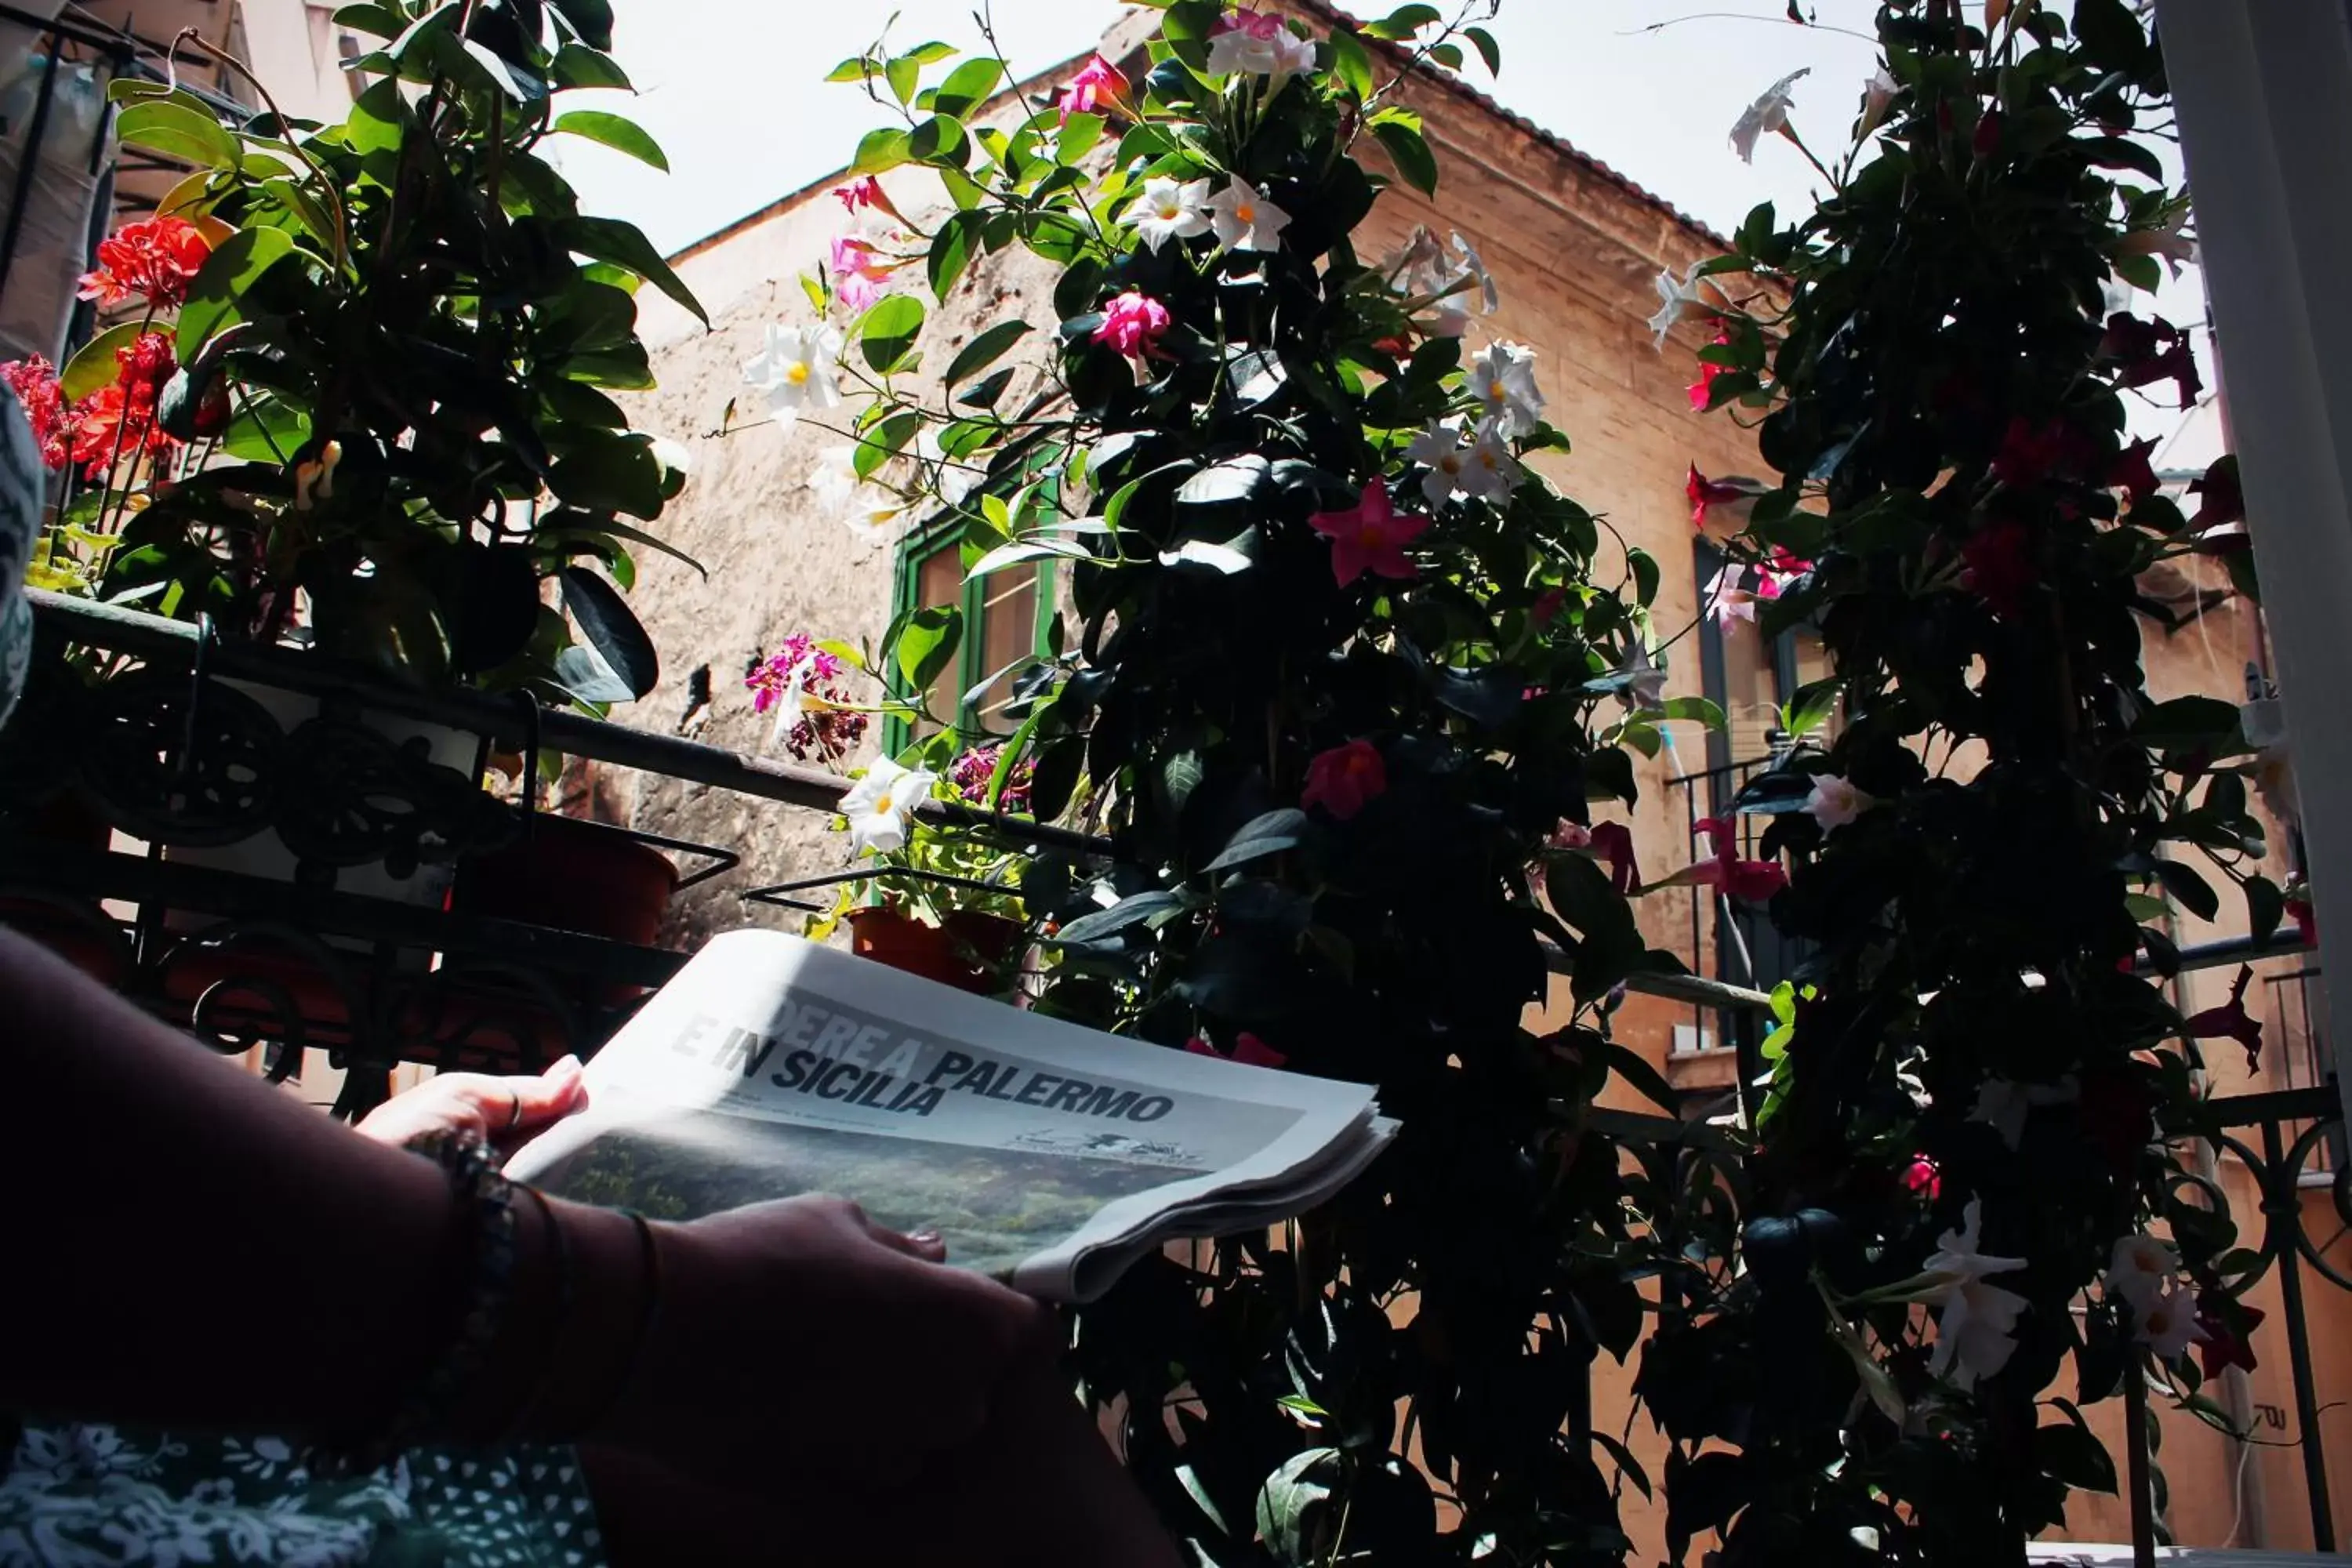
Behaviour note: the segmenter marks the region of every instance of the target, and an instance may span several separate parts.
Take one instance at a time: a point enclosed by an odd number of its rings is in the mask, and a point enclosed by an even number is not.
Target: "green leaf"
[[[268,227],[239,229],[212,252],[191,283],[178,319],[176,346],[182,363],[192,361],[213,333],[242,319],[240,301],[259,278],[295,251],[294,238],[284,230]]]
[[[976,580],[1021,563],[1049,558],[1091,560],[1091,553],[1084,545],[1073,541],[1048,537],[1013,542],[988,551],[971,564],[965,574],[966,581]]]
[[[1219,854],[1202,868],[1204,873],[1214,872],[1296,847],[1308,827],[1307,814],[1296,808],[1286,807],[1265,813],[1242,826]]]
[[[79,401],[117,380],[121,367],[115,356],[117,349],[129,349],[142,333],[140,322],[122,322],[99,334],[76,351],[59,374],[59,388],[68,401]]]
[[[1665,699],[1661,709],[1666,719],[1697,721],[1710,730],[1723,730],[1725,723],[1724,711],[1717,703],[1704,697],[1685,696]]]
[[[861,139],[848,172],[853,175],[877,174],[904,164],[911,159],[910,140],[908,132],[885,127],[870,132]]]
[[[868,479],[884,463],[898,454],[922,424],[923,416],[918,409],[901,409],[887,416],[872,427],[863,432],[854,453],[853,467],[858,479]]]
[[[2074,1489],[2111,1494],[2116,1492],[2116,1474],[2112,1458],[2086,1426],[2074,1424],[2052,1424],[2039,1427],[2033,1434],[2034,1461],[2043,1472]]]
[[[575,216],[554,225],[558,240],[575,253],[618,266],[645,279],[709,327],[709,320],[702,306],[635,226],[620,220]]]
[[[943,388],[952,389],[969,376],[991,364],[1032,329],[1027,321],[1015,319],[998,323],[979,333],[958,353],[949,366],[942,382]]]
[[[285,465],[311,438],[312,427],[309,416],[272,396],[236,399],[237,411],[221,435],[220,450],[227,456],[247,461]]]
[[[1590,1002],[1603,995],[1631,973],[1645,950],[1629,902],[1612,884],[1608,873],[1592,858],[1574,853],[1557,855],[1545,865],[1545,892],[1557,916],[1582,938],[1575,958],[1571,992],[1580,1002]]]
[[[2265,877],[2255,876],[2248,879],[2243,888],[2248,911],[2249,935],[2257,942],[2266,941],[2277,931],[2284,917],[2284,895],[2276,884]]]
[[[899,633],[891,651],[911,693],[925,693],[956,654],[962,632],[962,615],[958,607],[927,606],[914,612]]]
[[[884,77],[893,94],[901,105],[908,104],[914,96],[919,78],[920,62],[908,56],[900,56],[887,60],[884,68]]]
[[[940,40],[929,40],[907,51],[906,57],[921,65],[929,65],[952,58],[960,51],[952,46]]]
[[[616,61],[600,50],[577,42],[566,42],[556,52],[550,66],[550,79],[558,89],[594,89],[633,90],[631,80]]]
[[[889,373],[910,351],[926,321],[927,310],[920,300],[911,295],[890,295],[874,304],[861,319],[855,330],[866,362],[877,373]]]
[[[1409,4],[1400,7],[1382,19],[1364,26],[1362,31],[1370,36],[1390,41],[1409,39],[1422,27],[1442,20],[1442,14],[1435,6],[1426,4]]]
[[[2219,896],[2202,876],[2187,864],[2170,859],[2158,859],[2155,865],[2158,879],[2171,898],[2201,920],[2212,921],[2219,911]]]
[[[264,180],[261,190],[278,207],[295,219],[326,256],[332,257],[337,246],[337,235],[333,218],[307,186],[291,178],[279,177]]]
[[[567,111],[558,116],[549,128],[553,132],[577,135],[616,150],[666,173],[671,168],[667,156],[653,138],[635,123],[621,116],[602,111],[583,110]]]
[[[533,541],[567,540],[605,536],[640,544],[676,559],[707,580],[709,573],[698,560],[656,536],[614,519],[572,508],[559,508],[543,515],[532,531]]]
[[[1427,55],[1432,59],[1450,69],[1459,71],[1463,66],[1465,58],[1459,47],[1449,42],[1441,42],[1427,47]]]
[[[1438,180],[1437,164],[1420,129],[1399,119],[1375,120],[1370,128],[1389,154],[1401,177],[1425,195],[1434,196]]]
[[[1370,99],[1374,89],[1372,68],[1369,54],[1354,32],[1345,27],[1335,27],[1328,38],[1331,52],[1331,68],[1339,80],[1360,100]]]
[[[1830,677],[1811,682],[1800,688],[1783,710],[1781,727],[1793,737],[1801,737],[1819,728],[1834,710],[1841,689],[1841,682],[1836,677]]]
[[[934,92],[930,105],[936,113],[963,118],[993,94],[1003,74],[1000,63],[992,58],[971,58],[962,63],[948,74]]]
[[[583,443],[556,460],[548,476],[548,487],[567,504],[590,510],[616,511],[648,521],[660,515],[663,505],[662,469],[647,441],[600,432],[597,438]]]
[[[935,114],[918,124],[908,137],[908,156],[918,162],[960,169],[968,162],[970,143],[966,132],[960,121],[950,116]]]
[[[825,83],[841,83],[864,81],[875,68],[870,56],[861,55],[845,58],[822,79]]]
[[[635,698],[643,698],[658,683],[658,659],[650,638],[617,591],[588,567],[574,565],[564,568],[558,577],[565,608],[587,642]]]
[[[2209,697],[2189,696],[2157,704],[2144,713],[2131,730],[2133,738],[2153,747],[2168,750],[2188,746],[2210,747],[2218,751],[2228,746],[2238,738],[2240,717],[2236,704]]]
[[[143,147],[194,164],[235,170],[243,155],[237,140],[211,115],[170,100],[152,100],[126,107],[117,115],[117,134],[122,142]]]
[[[1654,1103],[1671,1113],[1679,1115],[1682,1110],[1680,1100],[1669,1082],[1647,1059],[1620,1042],[1611,1040],[1604,1043],[1604,1053],[1612,1074]]]
[[[970,261],[973,250],[974,239],[985,223],[985,216],[978,211],[960,211],[946,216],[934,235],[927,260],[927,278],[935,297],[942,303]]]
[[[1058,163],[1065,165],[1076,165],[1099,142],[1107,123],[1101,116],[1083,112],[1071,114],[1062,125],[1056,135],[1055,155]]]
[[[1472,26],[1463,28],[1463,34],[1476,49],[1491,76],[1498,78],[1500,67],[1500,49],[1491,32],[1481,26]]]
[[[341,29],[389,39],[396,37],[407,27],[407,20],[392,6],[380,4],[350,4],[339,7],[332,14],[331,20],[336,26]]]
[[[576,34],[580,41],[598,50],[610,50],[613,41],[614,13],[610,0],[550,0],[555,9]]]

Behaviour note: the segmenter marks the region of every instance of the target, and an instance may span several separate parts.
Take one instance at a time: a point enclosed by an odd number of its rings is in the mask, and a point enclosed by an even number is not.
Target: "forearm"
[[[469,1268],[467,1228],[444,1175],[425,1160],[368,1142],[205,1051],[10,932],[0,931],[0,1189],[7,1192],[12,1281],[0,1294],[0,1405],[47,1415],[341,1436],[386,1418],[444,1342]]]

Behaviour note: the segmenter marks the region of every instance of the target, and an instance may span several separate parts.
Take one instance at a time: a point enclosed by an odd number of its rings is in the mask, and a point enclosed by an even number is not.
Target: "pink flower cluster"
[[[820,647],[803,632],[788,637],[774,654],[752,663],[743,683],[753,694],[754,713],[764,715],[796,689],[805,703],[800,717],[784,737],[785,748],[798,760],[835,762],[856,747],[866,731],[868,715],[846,708],[855,699],[840,682],[845,668],[839,657]]]
[[[949,769],[949,779],[968,804],[986,807],[989,788],[1003,753],[1002,742],[968,751],[955,760]],[[997,806],[1003,813],[1021,814],[1029,811],[1034,758],[1024,758],[1012,769]]]

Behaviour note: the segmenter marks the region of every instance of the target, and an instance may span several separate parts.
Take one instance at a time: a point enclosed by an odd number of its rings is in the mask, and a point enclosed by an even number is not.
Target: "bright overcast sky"
[[[1776,200],[1784,217],[1809,207],[1819,181],[1788,142],[1767,138],[1750,168],[1727,149],[1727,132],[1742,108],[1779,77],[1810,67],[1794,89],[1796,126],[1825,161],[1837,153],[1875,58],[1872,0],[1805,0],[1817,26],[1789,24],[1783,0],[1505,0],[1492,28],[1502,47],[1502,75],[1491,80],[1474,58],[1468,79],[1508,107],[1726,234],[1757,201]],[[824,85],[822,75],[870,43],[888,6],[857,0],[616,0],[616,54],[640,90],[635,100],[612,106],[639,121],[666,149],[674,172],[666,175],[603,148],[565,138],[564,165],[589,211],[635,220],[668,253],[846,163],[860,132],[888,119],[854,86]],[[1116,0],[993,0],[998,37],[1017,71],[1039,72],[1086,49],[1126,8]],[[963,47],[980,43],[972,0],[901,0],[890,38],[901,48],[932,37]],[[2203,318],[2193,272],[2187,285],[2168,286],[2158,306],[2179,324]],[[2137,407],[2133,425],[2146,434],[2170,427],[2170,420]],[[1349,0],[1344,8],[1364,16],[1386,14],[1388,4]]]

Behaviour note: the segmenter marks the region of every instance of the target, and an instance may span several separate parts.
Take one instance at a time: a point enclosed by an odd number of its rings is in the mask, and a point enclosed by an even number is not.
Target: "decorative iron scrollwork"
[[[89,717],[83,737],[82,777],[108,819],[125,832],[154,843],[211,847],[238,842],[268,827],[273,808],[284,732],[266,707],[239,689],[215,682],[195,686],[184,675],[152,668],[118,676],[89,693]]]

